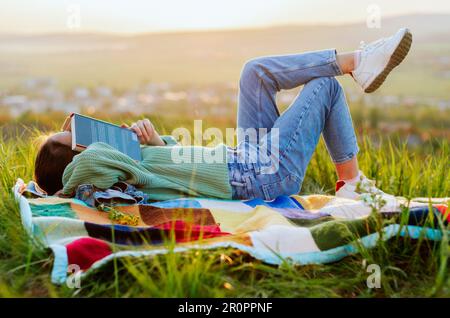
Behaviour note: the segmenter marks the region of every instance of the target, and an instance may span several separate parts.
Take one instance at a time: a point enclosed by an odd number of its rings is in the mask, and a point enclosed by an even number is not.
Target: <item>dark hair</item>
[[[63,173],[66,167],[73,159],[77,152],[72,150],[69,146],[57,141],[48,138],[47,141],[43,143],[38,152],[35,162],[35,180],[41,188],[47,192],[47,194],[52,195],[59,190],[63,188],[62,179]]]

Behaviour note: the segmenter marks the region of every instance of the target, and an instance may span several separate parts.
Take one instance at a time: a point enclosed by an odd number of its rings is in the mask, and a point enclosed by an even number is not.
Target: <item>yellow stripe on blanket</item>
[[[231,212],[223,209],[215,208],[211,209],[212,214],[217,223],[219,223],[222,231],[236,234],[249,232],[259,230],[272,225],[277,225],[294,226],[289,220],[279,213],[266,206],[256,206],[251,212],[245,213],[241,213]]]
[[[64,198],[53,196],[48,196],[50,197],[40,198],[32,198],[27,199],[30,204],[34,204],[38,205],[40,204],[47,205],[56,204],[73,203],[75,199],[71,198]]]
[[[304,208],[306,210],[319,210],[334,199],[336,198],[335,196],[323,195],[305,195],[307,196],[292,195],[291,197],[298,201]]]

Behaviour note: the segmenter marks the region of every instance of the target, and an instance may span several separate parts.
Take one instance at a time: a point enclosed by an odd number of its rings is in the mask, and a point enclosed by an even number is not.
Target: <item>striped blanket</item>
[[[169,250],[167,243],[175,241],[174,251],[180,252],[188,249],[229,247],[241,250],[266,263],[277,264],[287,261],[299,264],[316,264],[332,262],[354,253],[362,246],[369,248],[374,246],[380,238],[385,239],[398,235],[410,237],[414,239],[421,237],[431,240],[441,240],[443,235],[448,235],[447,227],[450,217],[447,211],[447,199],[433,201],[421,199],[405,202],[406,209],[376,213],[359,201],[350,200],[322,195],[294,196],[282,196],[273,201],[268,202],[258,199],[246,201],[233,201],[193,198],[186,198],[145,204],[123,205],[115,207],[117,211],[134,219],[134,224],[120,224],[112,219],[110,213],[89,207],[84,201],[54,197],[38,198],[27,198],[22,194],[25,184],[20,178],[13,189],[15,196],[19,203],[23,225],[33,238],[50,248],[54,254],[54,264],[52,272],[52,283],[63,284],[67,278],[69,265],[74,264],[85,274],[104,265],[116,257],[140,257],[164,253]]]

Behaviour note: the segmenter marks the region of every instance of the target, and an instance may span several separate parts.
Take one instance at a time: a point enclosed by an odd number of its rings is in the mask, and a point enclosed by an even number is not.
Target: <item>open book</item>
[[[97,142],[103,142],[113,147],[119,151],[138,161],[142,160],[141,155],[140,144],[136,133],[128,129],[100,120],[76,113],[72,113],[66,120],[63,125],[62,130],[70,130],[72,133],[72,149],[78,151],[82,151],[87,148],[90,144]]]

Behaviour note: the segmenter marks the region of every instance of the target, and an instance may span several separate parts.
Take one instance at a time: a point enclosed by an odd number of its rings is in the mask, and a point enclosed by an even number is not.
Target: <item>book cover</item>
[[[137,135],[131,130],[103,121],[75,113],[71,117],[72,143],[72,148],[75,150],[81,151],[88,147],[91,144],[97,142],[103,142],[113,147],[123,153],[138,161],[142,160],[140,145]]]

